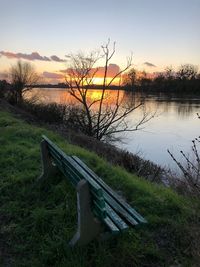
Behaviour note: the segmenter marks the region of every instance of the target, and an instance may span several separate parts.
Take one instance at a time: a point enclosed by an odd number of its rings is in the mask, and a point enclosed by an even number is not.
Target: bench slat
[[[115,225],[109,217],[105,217],[107,218],[103,218],[105,219],[103,220],[106,225],[110,230],[113,234],[118,234],[120,232],[119,228]]]
[[[128,223],[134,226],[138,224],[138,223],[130,214],[126,212],[127,211],[123,209],[123,207],[118,204],[108,193],[104,191],[104,193],[103,191],[104,197],[107,203],[109,203],[115,211],[116,212],[120,214]]]
[[[64,176],[66,175],[70,177],[70,181],[73,185],[74,186],[76,187],[79,180],[80,179],[78,179],[76,174],[69,171],[64,167],[63,168],[62,160],[60,159],[55,158],[55,156],[51,154],[56,165],[59,169],[64,175]]]
[[[107,213],[110,218],[117,226],[121,231],[127,230],[128,229],[128,225],[120,218],[116,212],[112,209],[110,205],[106,203],[106,207]]]
[[[71,157],[83,168],[91,175],[96,182],[100,184],[105,191],[109,193],[108,194],[112,196],[114,202],[116,202],[119,204],[129,213],[140,223],[147,223],[146,219],[143,217],[134,209],[127,203],[117,194],[99,177],[81,161],[78,157],[74,156]]]
[[[73,181],[71,181],[75,187],[80,180],[79,176],[78,176],[75,172],[72,176],[70,172],[71,170],[71,168],[66,168],[66,167],[63,161],[63,156],[58,153],[59,152],[54,149],[56,148],[52,148],[49,144],[48,146],[49,152],[51,156],[60,170],[64,171],[64,175],[65,174],[67,170],[67,172],[70,177]]]
[[[60,156],[60,160],[65,163],[71,166],[71,168],[73,168],[76,173],[78,173],[91,184],[93,188],[97,190],[97,193],[100,188],[101,190],[101,188],[97,182],[92,179],[91,178],[88,174],[84,169],[80,168],[79,164],[76,163],[71,157],[67,156],[62,152],[62,154]],[[56,151],[58,156],[59,155],[58,152],[60,153],[61,150],[57,147],[54,144],[53,148],[50,143],[50,146],[48,143],[48,147],[50,151],[50,153],[56,155]],[[99,192],[101,192],[100,190]]]
[[[120,230],[117,226],[109,217],[109,216],[104,217],[106,218],[101,219],[101,220],[106,226],[113,234],[117,234],[120,233]],[[96,217],[99,217],[99,211],[95,209],[94,208],[93,212]]]

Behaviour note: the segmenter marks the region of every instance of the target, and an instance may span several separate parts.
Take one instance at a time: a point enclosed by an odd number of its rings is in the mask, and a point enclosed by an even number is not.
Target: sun
[[[120,78],[118,77],[116,77],[113,81],[112,80],[112,77],[107,77],[106,80],[106,84],[110,84],[109,83],[112,81],[112,86],[113,85],[119,85],[120,81]],[[92,83],[96,85],[103,85],[104,79],[103,77],[95,77],[92,79]]]

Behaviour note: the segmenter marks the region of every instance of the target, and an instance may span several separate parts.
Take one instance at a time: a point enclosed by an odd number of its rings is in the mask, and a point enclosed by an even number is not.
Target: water
[[[200,112],[200,98],[196,97],[181,96],[171,97],[159,94],[145,95],[145,104],[147,112],[150,114],[156,113],[155,117],[145,124],[142,130],[120,134],[124,143],[119,142],[115,144],[120,148],[124,148],[133,153],[137,153],[144,158],[166,167],[175,168],[175,165],[167,152],[167,148],[172,152],[177,159],[182,160],[179,151],[182,150],[189,154],[192,145],[191,140],[200,135],[200,121],[197,117],[197,112]],[[70,95],[68,91],[64,89],[46,89],[36,89],[30,94],[32,95],[36,94],[38,99],[43,102],[70,103],[68,102],[76,103]],[[134,123],[141,115],[141,110],[138,109],[128,116],[129,125],[134,125]],[[99,96],[100,92],[99,90],[90,90],[89,97],[93,100]],[[112,97],[117,91],[108,91],[110,104],[112,104]],[[125,101],[129,101],[130,95],[125,94]]]
[[[181,98],[175,97],[170,99],[166,96],[161,97],[153,95],[146,96],[146,106],[153,111],[156,110],[157,115],[145,125],[145,128],[140,131],[125,134],[127,139],[124,144],[119,144],[119,146],[133,152],[138,152],[143,157],[163,166],[175,169],[175,164],[167,152],[167,148],[173,153],[176,158],[182,162],[182,158],[180,152],[182,150],[186,152],[186,154],[191,152],[192,140],[200,135],[200,121],[197,117],[197,112],[200,112],[200,98]],[[134,113],[130,116],[133,121]]]

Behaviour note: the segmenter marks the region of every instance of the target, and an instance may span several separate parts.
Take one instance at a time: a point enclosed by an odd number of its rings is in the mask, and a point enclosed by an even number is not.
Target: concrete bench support
[[[39,177],[38,180],[42,180],[48,178],[50,174],[51,175],[52,175],[56,173],[56,169],[57,169],[55,165],[53,165],[51,158],[49,154],[47,144],[45,140],[42,140],[41,143],[41,153],[42,169],[42,173]]]
[[[88,243],[96,237],[98,236],[101,231],[101,225],[99,221],[93,215],[91,209],[90,199],[89,186],[87,181],[85,180],[81,180],[78,184],[76,189],[77,191],[77,202],[78,222],[78,228],[76,233],[70,242],[69,245],[73,247],[73,246],[77,245],[81,246],[86,244]]]

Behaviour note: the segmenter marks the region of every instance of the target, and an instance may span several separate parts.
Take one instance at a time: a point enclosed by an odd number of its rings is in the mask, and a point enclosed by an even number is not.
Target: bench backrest
[[[143,223],[148,222],[137,212],[128,204],[115,192],[100,178],[90,169],[76,156],[68,156],[57,146],[50,140],[46,136],[42,136],[46,143],[49,153],[53,160],[53,161],[62,173],[70,180],[72,184],[76,187],[79,181],[83,179],[88,180],[91,195],[92,209],[94,214],[102,221],[106,224],[113,233],[118,233],[119,231],[123,231],[127,229],[129,225],[134,226]]]

